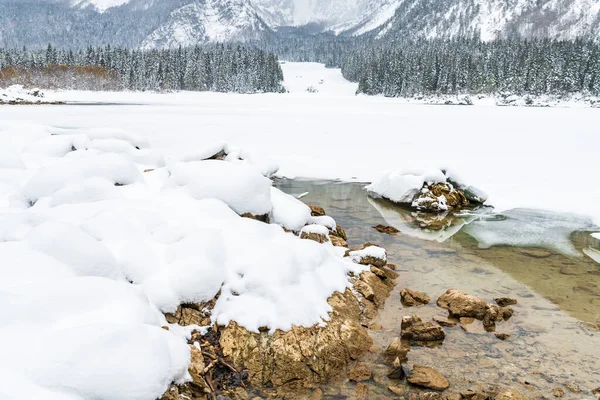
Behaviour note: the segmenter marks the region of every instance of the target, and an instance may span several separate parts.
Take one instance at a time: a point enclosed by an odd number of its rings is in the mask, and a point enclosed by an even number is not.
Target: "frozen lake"
[[[70,128],[107,127],[136,131],[145,135],[153,146],[174,155],[191,152],[207,143],[222,142],[261,153],[280,164],[280,176],[363,181],[371,181],[386,169],[428,167],[447,168],[457,172],[467,182],[488,192],[491,204],[500,210],[518,207],[540,208],[591,215],[600,220],[600,185],[596,184],[600,143],[600,110],[591,108],[533,108],[485,106],[438,106],[408,103],[403,100],[378,97],[354,96],[356,85],[344,80],[338,70],[328,70],[318,64],[285,63],[284,70],[289,94],[240,95],[207,93],[174,93],[170,94],[70,92],[48,93],[46,99],[94,103],[106,103],[111,105],[22,106],[0,107],[0,125],[10,120]],[[306,93],[309,86],[317,88],[320,93]]]

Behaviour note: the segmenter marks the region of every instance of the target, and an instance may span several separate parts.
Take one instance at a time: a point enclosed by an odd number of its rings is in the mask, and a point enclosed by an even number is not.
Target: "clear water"
[[[435,316],[446,316],[447,312],[435,305],[435,300],[449,288],[461,290],[490,302],[496,297],[510,297],[518,299],[514,315],[509,321],[498,323],[497,333],[507,333],[512,336],[504,342],[483,330],[480,322],[476,321],[465,331],[459,327],[445,328],[446,338],[442,346],[435,348],[412,347],[408,362],[432,366],[444,374],[451,383],[450,392],[486,387],[492,384],[513,388],[530,397],[553,397],[551,390],[560,386],[566,393],[565,398],[596,398],[591,391],[600,386],[600,265],[581,251],[588,250],[588,221],[574,220],[572,216],[541,215],[530,210],[514,215],[494,215],[487,209],[478,210],[472,215],[450,216],[441,223],[429,224],[436,229],[422,229],[429,221],[423,221],[423,216],[368,198],[360,184],[284,180],[277,183],[278,187],[290,194],[310,193],[301,199],[307,203],[320,205],[347,230],[350,246],[370,241],[387,248],[389,261],[400,265],[398,283],[375,322],[382,325],[382,330],[370,330],[375,345],[365,360],[374,372],[374,378],[368,382],[369,398],[391,398],[387,385],[403,386],[407,395],[412,389],[403,382],[389,380],[386,376],[389,370],[380,360],[380,354],[395,337],[399,336],[402,317],[416,312],[425,320]],[[405,309],[401,304],[399,291],[406,287],[427,293],[433,299],[430,305]],[[355,385],[345,380],[322,387],[326,398],[354,398]],[[378,224],[394,225],[404,233],[396,236],[384,235],[371,227]],[[566,383],[578,387],[582,392],[575,393],[565,388]],[[522,235],[521,241],[512,240],[512,245],[501,244]],[[506,219],[515,222],[507,226]]]

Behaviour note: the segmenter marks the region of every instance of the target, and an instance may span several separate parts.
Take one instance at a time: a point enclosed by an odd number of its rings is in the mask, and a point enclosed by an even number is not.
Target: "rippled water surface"
[[[594,230],[584,218],[557,215],[529,210],[518,210],[499,215],[490,213],[489,209],[478,210],[474,214],[432,222],[430,217],[397,208],[386,202],[369,199],[360,184],[301,181],[280,181],[276,184],[289,194],[310,193],[301,198],[305,203],[320,205],[347,230],[350,245],[358,245],[367,241],[386,247],[389,261],[398,264],[400,276],[397,285],[375,323],[381,324],[382,330],[370,330],[375,345],[365,360],[375,373],[373,379],[368,382],[369,398],[390,398],[389,385],[404,387],[407,395],[411,389],[404,383],[387,379],[388,367],[381,364],[379,356],[388,344],[399,335],[402,316],[418,312],[424,321],[436,316],[448,316],[445,311],[435,305],[435,300],[449,288],[461,290],[489,302],[498,297],[512,297],[518,300],[513,317],[507,322],[498,323],[496,332],[512,335],[504,342],[493,335],[484,331],[479,320],[467,326],[467,332],[459,327],[445,328],[446,338],[442,346],[431,348],[413,347],[408,356],[410,362],[435,367],[447,377],[451,385],[447,392],[454,392],[497,384],[518,390],[529,397],[552,398],[552,389],[560,387],[566,392],[565,398],[598,398],[591,392],[600,386],[600,264],[587,254],[595,255],[587,229]],[[429,305],[409,308],[401,306],[399,291],[405,287],[427,293],[433,299]],[[353,398],[355,385],[343,380],[322,388],[327,398]],[[395,237],[383,234],[370,227],[378,224],[393,225],[402,232]],[[436,229],[422,229],[428,224]]]

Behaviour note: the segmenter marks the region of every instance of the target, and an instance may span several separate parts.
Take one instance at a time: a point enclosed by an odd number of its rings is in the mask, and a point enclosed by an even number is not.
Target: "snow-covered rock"
[[[467,186],[460,182],[456,176],[441,170],[431,169],[429,170],[393,170],[383,173],[380,178],[365,188],[372,197],[380,197],[401,204],[407,204],[418,210],[442,212],[467,206],[471,203],[482,204],[487,200],[487,195],[482,191],[471,186]]]
[[[325,324],[333,308],[328,301],[334,292],[349,293],[349,273],[358,274],[367,268],[344,259],[339,248],[301,239],[280,228],[319,230],[328,235],[335,222],[325,218],[312,220],[310,208],[272,187],[270,182],[250,160],[173,162],[167,167],[147,170],[136,154],[141,151],[152,151],[143,138],[125,131],[51,128],[1,123],[0,138],[9,139],[12,151],[0,158],[5,164],[0,170],[0,185],[6,191],[0,199],[0,255],[4,261],[0,273],[0,372],[0,398],[91,399],[151,399],[160,397],[172,382],[182,383],[190,379],[187,369],[191,357],[184,330],[168,324],[163,313],[175,311],[181,303],[198,303],[211,300],[220,292],[212,313],[212,321],[224,325],[232,323],[250,333],[266,327],[272,331]],[[271,214],[275,224],[261,223],[238,215],[244,213]],[[368,349],[368,337],[364,331],[362,336]]]

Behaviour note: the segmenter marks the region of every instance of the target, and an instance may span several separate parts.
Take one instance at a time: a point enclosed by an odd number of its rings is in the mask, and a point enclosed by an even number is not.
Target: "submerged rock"
[[[401,294],[401,300],[402,304],[406,307],[410,307],[414,306],[427,304],[430,302],[430,298],[427,294],[417,291],[406,288],[401,291],[400,296]]]
[[[458,323],[459,321],[446,318],[438,317],[433,317],[433,320],[441,326],[446,327],[455,327]]]
[[[445,334],[443,330],[439,325],[435,325],[429,322],[424,323],[419,316],[414,315],[412,316],[405,316],[402,321],[402,329],[401,338],[408,341],[412,345],[426,345],[432,342],[442,342],[445,338]]]
[[[373,375],[372,371],[368,368],[366,364],[358,362],[349,372],[348,377],[350,381],[360,382],[370,380]]]
[[[515,305],[517,304],[517,300],[515,299],[503,297],[504,298],[496,298],[495,301],[500,307],[506,307],[511,305]]]
[[[450,386],[448,380],[438,371],[433,368],[419,365],[414,365],[411,374],[407,377],[408,382],[414,385],[430,389],[437,390],[445,390]]]
[[[371,228],[373,228],[379,232],[382,233],[394,236],[398,234],[400,231],[392,226],[376,225]]]

